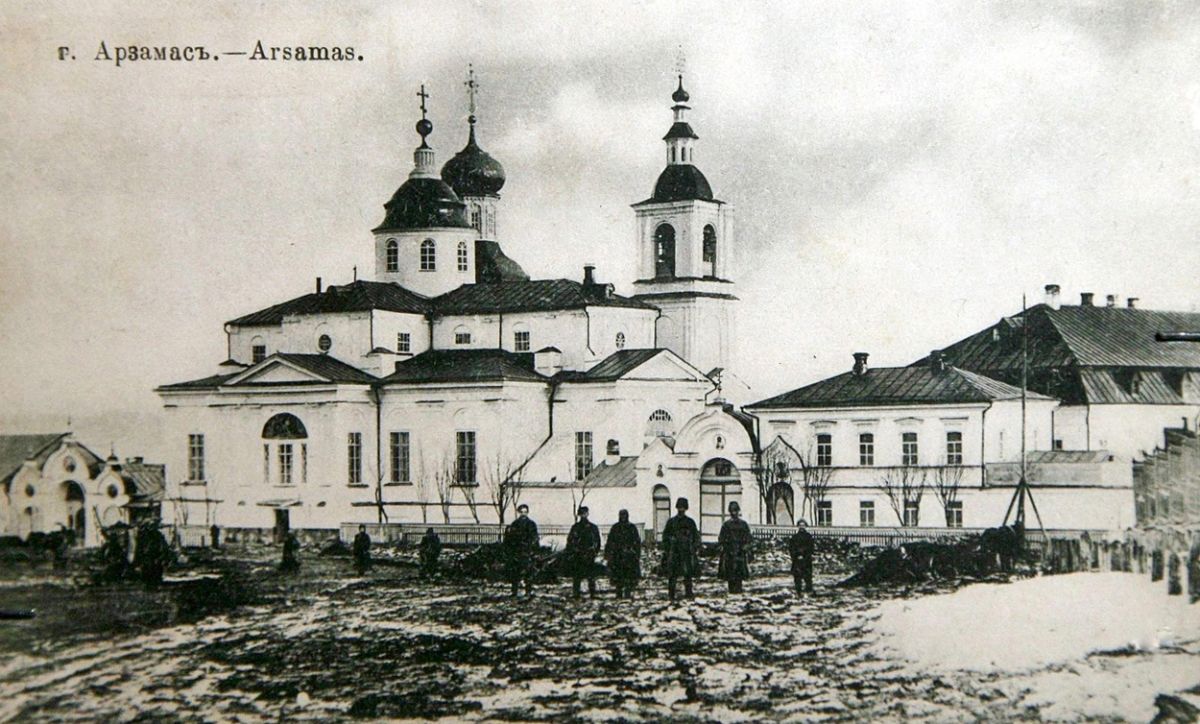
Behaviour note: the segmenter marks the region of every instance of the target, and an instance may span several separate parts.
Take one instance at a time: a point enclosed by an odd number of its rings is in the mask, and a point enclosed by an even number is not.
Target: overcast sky
[[[875,365],[904,364],[1019,310],[1022,293],[1039,302],[1044,283],[1060,283],[1069,302],[1082,291],[1140,297],[1148,307],[1200,310],[1200,198],[1196,190],[1200,125],[1200,12],[1196,3],[846,3],[826,3],[395,3],[310,3],[210,2],[158,10],[158,3],[6,3],[0,7],[0,176],[2,265],[0,303],[0,421],[14,429],[77,416],[156,410],[155,385],[211,374],[226,355],[223,321],[311,290],[316,275],[338,284],[371,270],[371,229],[383,218],[382,206],[411,169],[417,86],[427,83],[439,165],[465,143],[466,63],[474,63],[481,86],[479,140],[507,169],[500,219],[503,248],[536,277],[578,276],[585,261],[626,291],[634,275],[632,204],[647,197],[662,166],[677,49],[683,49],[699,145],[696,158],[718,197],[735,206],[741,375],[761,398],[848,368],[851,351],[869,351]],[[214,50],[250,50],[260,38],[265,45],[353,45],[362,63],[258,63],[230,56],[216,62],[113,64],[93,61],[98,44],[203,45]],[[72,46],[77,61],[56,60],[60,45]]]

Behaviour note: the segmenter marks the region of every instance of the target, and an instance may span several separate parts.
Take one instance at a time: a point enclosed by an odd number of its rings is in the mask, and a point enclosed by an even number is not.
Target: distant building
[[[1140,460],[1134,462],[1133,476],[1138,526],[1144,528],[1176,528],[1194,530],[1200,529],[1200,440],[1194,430],[1176,428],[1164,430],[1164,445]]]
[[[1062,305],[1058,285],[1047,285],[1046,301],[940,350],[954,366],[1018,386],[1021,382],[1023,345],[1027,345],[1028,388],[1062,400],[1052,417],[1053,447],[1062,449],[1106,450],[1128,461],[1161,444],[1163,428],[1183,425],[1195,429],[1200,416],[1200,344],[1184,341],[1157,341],[1157,333],[1200,331],[1200,314],[1141,309],[1132,297],[1121,307],[1111,294],[1102,306],[1095,304],[1092,293],[1081,294],[1080,305]],[[913,366],[928,364],[923,359]]]
[[[65,433],[21,435],[0,435],[0,518],[0,535],[27,539],[31,533],[48,533],[64,529],[74,530],[77,545],[90,547],[100,545],[102,528],[119,523],[136,524],[146,519],[158,520],[164,487],[164,465],[147,464],[140,458],[131,458],[122,463],[114,455],[104,460]]]
[[[1020,388],[948,364],[936,353],[922,366],[869,369],[866,353],[857,353],[853,370],[745,407],[759,419],[759,433],[765,445],[755,482],[767,520],[786,525],[801,517],[818,526],[884,526],[989,527],[1001,524],[1020,476],[1022,417]],[[1045,526],[1049,528],[1119,528],[1132,524],[1132,497],[1128,466],[1115,462],[1108,453],[1076,453],[1050,450],[1053,416],[1059,401],[1031,391],[1026,396],[1027,473]]]

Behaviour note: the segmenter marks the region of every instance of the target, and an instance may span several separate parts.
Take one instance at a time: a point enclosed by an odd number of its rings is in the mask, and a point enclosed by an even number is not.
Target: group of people
[[[131,537],[131,527],[122,523],[103,529],[104,540],[100,551],[103,568],[100,575],[104,581],[114,582],[136,577],[148,585],[156,585],[162,582],[165,570],[170,563],[173,555],[170,545],[156,522],[147,521],[136,528],[136,534]]]
[[[668,582],[668,594],[671,601],[677,600],[678,582],[682,579],[685,597],[694,597],[694,580],[700,573],[701,534],[696,523],[688,514],[689,501],[681,496],[676,503],[676,514],[667,521],[661,536],[662,561],[661,570]],[[618,522],[610,529],[603,553],[617,598],[629,598],[641,575],[641,538],[636,526],[629,522],[628,510],[620,510]],[[590,597],[596,597],[597,558],[601,548],[599,528],[589,520],[589,509],[582,505],[578,510],[578,520],[570,529],[562,556],[563,571],[572,579],[573,596],[582,596],[582,583],[586,580]],[[719,559],[718,576],[727,582],[729,593],[742,593],[744,581],[750,578],[750,566],[753,556],[754,540],[748,523],[740,517],[740,504],[731,501],[728,508],[729,518],[723,523],[718,539]],[[522,504],[517,508],[518,516],[506,529],[503,541],[512,596],[517,596],[523,584],[526,594],[531,594],[539,539],[537,525],[529,517],[529,505]],[[802,519],[788,542],[792,573],[797,594],[812,593],[814,542]]]

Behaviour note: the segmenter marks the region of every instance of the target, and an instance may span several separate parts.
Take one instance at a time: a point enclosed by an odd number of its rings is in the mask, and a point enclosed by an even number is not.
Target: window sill
[[[181,482],[181,485],[186,486],[202,486],[207,485],[208,481],[206,480],[186,480]]]
[[[402,481],[398,482],[390,482],[384,483],[384,487],[409,487],[413,485],[413,482],[409,481]]]
[[[365,483],[348,483],[346,487],[355,488],[370,488],[369,484]]]
[[[479,482],[457,482],[452,484],[452,487],[457,488],[475,488],[479,487]]]

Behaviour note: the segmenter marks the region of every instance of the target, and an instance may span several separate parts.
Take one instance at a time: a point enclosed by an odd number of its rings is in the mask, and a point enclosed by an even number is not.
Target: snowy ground
[[[700,585],[698,599],[671,607],[656,579],[632,601],[570,599],[568,583],[536,590],[534,601],[513,601],[499,584],[420,584],[406,567],[380,566],[365,578],[353,577],[345,560],[310,558],[299,578],[281,578],[264,559],[219,569],[221,578],[177,581],[154,593],[133,586],[101,588],[71,585],[53,576],[0,578],[0,608],[39,603],[40,617],[30,622],[0,622],[0,718],[78,720],[152,718],[227,720],[374,718],[652,720],[873,719],[1149,719],[1155,694],[1200,684],[1200,607],[1165,597],[1165,587],[1131,574],[1079,574],[996,585],[979,583],[948,594],[931,587],[906,592],[830,590],[831,577],[818,577],[819,596],[797,601],[782,574],[755,579],[742,596],[728,597],[711,578]]]

